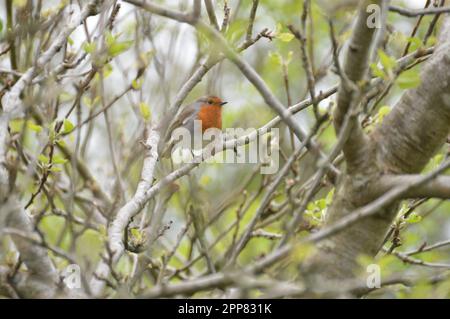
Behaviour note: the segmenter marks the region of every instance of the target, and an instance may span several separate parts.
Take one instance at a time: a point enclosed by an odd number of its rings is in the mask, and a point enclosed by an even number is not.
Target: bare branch
[[[259,2],[259,0],[253,0],[252,8],[250,14],[247,31],[246,34],[246,42],[250,42],[252,38],[253,28],[254,23],[258,6]]]
[[[307,237],[305,241],[317,242],[333,235],[352,225],[362,219],[378,213],[382,208],[387,206],[396,200],[397,200],[415,188],[420,187],[433,180],[444,171],[450,167],[450,161],[447,161],[436,170],[426,175],[423,175],[416,179],[414,183],[398,186],[392,189],[384,195],[376,199],[370,203],[354,211],[341,219],[334,224],[327,227],[318,232]]]
[[[450,199],[450,176],[440,176],[422,185],[413,187],[401,196],[401,198],[429,198],[431,197],[445,199]],[[378,196],[385,193],[391,189],[404,185],[417,185],[423,177],[422,175],[416,175],[390,175],[382,176],[376,185],[374,185],[374,193]]]
[[[392,5],[389,6],[389,11],[397,13],[407,17],[414,17],[428,15],[434,15],[439,14],[446,13],[450,12],[450,7],[429,8],[423,9],[410,9]]]
[[[214,5],[212,1],[213,0],[205,0],[205,5],[209,19],[212,25],[218,30],[220,29],[216,14],[215,13]]]

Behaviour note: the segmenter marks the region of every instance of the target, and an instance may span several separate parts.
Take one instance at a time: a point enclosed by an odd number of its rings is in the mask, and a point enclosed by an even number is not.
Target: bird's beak
[[[221,102],[220,105],[222,106],[228,103],[229,102]]]

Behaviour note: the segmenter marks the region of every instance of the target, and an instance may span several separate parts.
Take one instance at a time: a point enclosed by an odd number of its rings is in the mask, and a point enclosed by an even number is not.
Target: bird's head
[[[209,96],[205,96],[199,99],[198,101],[205,105],[218,106],[222,106],[228,103],[224,101],[220,98],[216,96],[211,95]]]

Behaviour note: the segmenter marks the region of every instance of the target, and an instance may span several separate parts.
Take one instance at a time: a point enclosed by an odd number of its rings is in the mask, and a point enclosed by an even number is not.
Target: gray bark
[[[325,226],[330,225],[362,206],[372,201],[377,194],[373,190],[377,189],[380,178],[389,174],[410,174],[419,173],[445,142],[450,129],[450,48],[450,20],[448,16],[443,23],[438,45],[433,55],[426,63],[421,74],[421,84],[416,88],[405,91],[401,98],[379,128],[370,135],[364,152],[353,153],[354,158],[360,165],[355,169],[348,169],[340,179],[332,206],[329,211],[328,219]],[[338,234],[321,242],[318,246],[318,252],[309,260],[308,265],[302,270],[312,285],[325,282],[331,285],[343,279],[353,278],[358,268],[357,257],[363,255],[376,256],[389,228],[398,211],[398,203],[393,203],[388,207],[380,210],[374,215],[361,220]],[[409,178],[404,176],[395,181],[402,182]],[[361,30],[354,32],[361,35]],[[387,180],[392,182],[394,178]]]

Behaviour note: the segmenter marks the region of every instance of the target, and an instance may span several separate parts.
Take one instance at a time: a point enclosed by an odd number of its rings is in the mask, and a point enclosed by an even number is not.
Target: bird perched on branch
[[[167,134],[171,134],[176,128],[183,127],[189,131],[192,137],[194,136],[194,124],[196,120],[201,122],[201,133],[202,133],[211,128],[222,129],[222,106],[228,103],[216,96],[211,95],[209,96],[205,96],[200,98],[194,102],[184,107],[175,120],[168,124],[170,122],[170,118],[166,118],[162,120],[163,125],[168,125]],[[161,148],[160,149],[161,158],[167,156],[174,146],[174,142],[171,138],[165,147]]]

